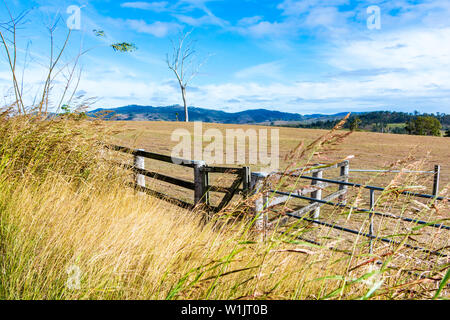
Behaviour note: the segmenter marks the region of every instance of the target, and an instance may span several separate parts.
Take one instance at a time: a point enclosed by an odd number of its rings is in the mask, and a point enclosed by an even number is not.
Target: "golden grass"
[[[164,202],[135,192],[125,186],[130,173],[114,166],[109,161],[113,155],[104,153],[96,141],[106,139],[108,125],[65,120],[46,122],[0,118],[0,275],[0,299],[291,299],[422,298],[433,298],[446,269],[444,262],[429,268],[427,275],[434,276],[435,280],[421,280],[400,270],[391,268],[390,256],[402,261],[398,254],[405,254],[402,247],[391,246],[394,254],[380,258],[385,264],[381,269],[371,264],[356,267],[369,258],[359,246],[359,240],[353,242],[354,252],[350,256],[330,250],[325,246],[314,246],[288,235],[282,236],[274,230],[265,243],[258,241],[259,235],[252,232],[252,219],[237,220],[222,214],[219,220],[202,225],[199,212],[188,212]],[[296,236],[305,234],[311,227],[294,226]],[[72,277],[80,270],[80,283]],[[438,296],[449,296],[445,288]],[[407,269],[412,266],[407,263],[400,268]]]
[[[247,233],[247,226],[241,223],[219,230],[213,230],[212,225],[200,227],[200,215],[189,214],[182,210],[145,196],[140,196],[120,185],[100,186],[85,185],[74,190],[65,180],[55,177],[37,187],[24,181],[21,186],[7,193],[8,198],[1,197],[2,209],[2,286],[1,295],[3,299],[167,299],[191,298],[202,299],[231,299],[240,297],[281,298],[295,297],[295,290],[304,283],[298,279],[318,275],[305,269],[307,260],[303,257],[304,253],[268,253],[271,248],[283,248],[282,243],[264,244],[249,242],[254,237]],[[67,274],[72,266],[76,266],[81,272],[80,288],[72,290],[67,287],[71,274]],[[313,283],[296,298],[314,297],[317,284]],[[323,272],[328,275],[333,269]]]

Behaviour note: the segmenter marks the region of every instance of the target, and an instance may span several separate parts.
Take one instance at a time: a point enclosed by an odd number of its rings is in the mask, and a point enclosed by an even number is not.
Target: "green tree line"
[[[412,113],[384,111],[371,112],[351,115],[344,126],[344,128],[354,131],[358,130],[376,132],[383,132],[399,134],[441,136],[441,129],[446,130],[444,136],[450,137],[450,114],[441,113],[431,114],[425,113],[421,114],[416,111]],[[324,120],[306,124],[301,124],[295,127],[321,129],[331,129],[341,120],[332,120],[322,121]]]

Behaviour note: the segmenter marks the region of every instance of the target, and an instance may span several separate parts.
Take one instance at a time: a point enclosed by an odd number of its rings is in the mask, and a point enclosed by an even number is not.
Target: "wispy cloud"
[[[157,2],[142,2],[138,1],[136,2],[126,2],[121,4],[121,7],[125,8],[129,8],[145,10],[160,12],[167,11],[169,3],[165,1]]]
[[[348,20],[355,15],[355,11],[348,9],[340,9],[339,6],[348,3],[348,0],[331,0],[327,1],[311,0],[296,1],[290,0],[285,0],[276,7],[282,13],[271,20],[265,20],[259,16],[242,18],[235,27],[230,29],[235,31],[243,35],[259,38],[277,38],[282,37],[295,38],[303,34],[311,35],[322,34],[326,34],[330,36],[347,29]]]
[[[198,27],[206,25],[214,25],[223,27],[223,26],[227,25],[227,22],[213,15],[204,15],[198,18],[194,17],[188,15],[174,14],[174,18],[175,17],[181,22],[191,26]]]
[[[174,23],[163,22],[157,21],[150,24],[147,23],[143,20],[135,20],[129,19],[125,21],[129,27],[136,31],[140,33],[144,33],[152,35],[156,37],[160,37],[161,38],[166,36],[179,30],[182,27],[178,24]]]
[[[238,33],[242,35],[257,38],[262,38],[266,37],[271,38],[276,38],[290,36],[296,36],[298,27],[296,23],[292,21],[273,22],[265,21],[256,21],[255,23],[246,25],[245,26],[239,25],[238,26],[229,28],[229,29]]]
[[[187,12],[182,14],[178,13],[172,14],[181,22],[193,26],[197,27],[205,25],[214,25],[222,27],[229,25],[227,21],[218,17],[205,5],[209,2],[220,1],[218,0],[179,0],[174,6],[178,11]],[[205,14],[201,16],[193,16],[190,14],[186,14],[196,10],[200,10]]]
[[[237,25],[241,26],[245,26],[252,25],[256,24],[262,20],[263,20],[263,17],[261,16],[253,16],[251,17],[247,17],[243,18],[238,21]]]
[[[321,0],[286,0],[282,2],[276,7],[281,10],[282,10],[282,14],[286,16],[298,16],[304,14],[308,14],[314,9],[328,7],[334,7],[347,4],[349,3],[349,0],[329,0],[325,1]]]
[[[276,62],[271,62],[257,65],[246,68],[235,73],[235,77],[239,79],[247,79],[251,78],[252,79],[256,78],[269,79],[279,79],[279,80],[283,78],[282,70],[283,64],[279,61],[274,61]]]

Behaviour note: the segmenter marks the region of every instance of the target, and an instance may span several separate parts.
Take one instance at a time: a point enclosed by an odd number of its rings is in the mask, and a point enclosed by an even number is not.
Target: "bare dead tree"
[[[191,81],[198,73],[200,68],[206,61],[206,59],[197,64],[194,60],[196,53],[194,46],[194,41],[189,39],[192,31],[180,34],[176,44],[172,39],[172,56],[166,55],[166,62],[170,70],[172,70],[176,77],[181,91],[185,114],[185,121],[189,122],[186,90]]]
[[[54,48],[54,33],[57,27],[59,21],[59,17],[53,24],[47,28],[49,33],[50,39],[50,53],[48,71],[46,79],[44,83],[44,87],[41,99],[38,106],[38,113],[41,114],[42,112],[47,113],[49,104],[49,96],[52,86],[52,84],[55,79],[56,75],[53,74],[58,63],[68,44],[71,33],[71,30],[68,31],[62,47],[55,55]],[[67,82],[66,87],[70,86],[71,80]]]
[[[20,82],[17,76],[18,64],[17,66],[18,53],[17,32],[19,28],[19,23],[23,23],[25,17],[30,11],[24,11],[15,18],[5,2],[4,5],[6,6],[10,20],[4,23],[0,23],[0,38],[10,69],[15,97],[14,105],[16,106],[18,114],[26,114],[27,112],[24,101],[23,95],[23,86],[26,63],[24,63],[22,74],[22,78]],[[43,83],[43,88],[37,103],[33,103],[32,111],[36,111],[38,115],[47,114],[49,105],[49,95],[56,77],[68,66],[66,65],[58,69],[56,69],[68,44],[71,32],[70,30],[68,31],[61,49],[55,51],[54,34],[60,19],[59,15],[53,24],[47,27],[50,37],[50,52],[49,63],[46,67],[46,74]],[[82,52],[76,57],[74,66],[71,71],[70,77],[66,79],[67,81],[64,92],[60,100],[62,101],[72,83],[74,71]],[[29,45],[27,45],[26,56],[29,51]],[[58,106],[59,109],[61,101]]]
[[[0,49],[3,48],[10,70],[15,98],[11,105],[15,107],[18,114],[36,113],[38,116],[47,115],[51,103],[50,101],[51,95],[54,95],[54,87],[57,82],[58,88],[62,90],[61,96],[56,98],[55,112],[58,113],[63,107],[68,108],[72,102],[78,102],[80,108],[85,108],[87,103],[92,102],[94,98],[83,99],[81,95],[76,95],[81,79],[82,68],[77,67],[81,57],[92,49],[83,50],[81,46],[78,53],[74,58],[66,62],[62,61],[63,55],[67,49],[72,31],[69,29],[66,33],[62,44],[58,50],[55,41],[55,33],[61,21],[61,17],[58,13],[53,20],[46,28],[48,32],[50,41],[49,52],[49,59],[48,63],[37,63],[43,67],[45,77],[42,82],[42,87],[38,91],[31,106],[26,108],[24,101],[23,87],[25,70],[27,66],[26,60],[29,53],[29,42],[27,45],[21,80],[17,78],[18,68],[18,53],[17,32],[25,22],[24,20],[30,10],[24,11],[17,16],[13,16],[5,1],[4,3],[9,15],[9,21],[5,22],[0,22]],[[125,52],[130,52],[137,49],[133,43],[123,42],[109,45],[114,51]],[[106,36],[103,31],[93,30],[97,36]]]
[[[13,86],[15,97],[15,102],[13,103],[16,107],[19,114],[24,113],[25,109],[22,98],[22,91],[19,85],[19,82],[17,78],[17,31],[19,25],[23,20],[27,14],[27,11],[24,11],[16,17],[14,17],[5,2],[6,8],[10,17],[10,21],[5,22],[0,24],[0,38],[5,51],[5,52],[10,69],[12,77]],[[9,40],[4,33],[12,35]]]

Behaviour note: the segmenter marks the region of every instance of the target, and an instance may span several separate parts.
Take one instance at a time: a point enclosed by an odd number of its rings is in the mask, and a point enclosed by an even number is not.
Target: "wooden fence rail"
[[[136,174],[134,186],[140,190],[175,202],[185,207],[194,207],[200,205],[206,206],[209,210],[217,212],[225,208],[236,194],[240,193],[245,196],[258,193],[263,184],[265,179],[270,174],[259,172],[251,172],[249,167],[227,167],[209,166],[203,161],[182,159],[145,151],[144,149],[133,149],[126,147],[109,144],[105,146],[112,150],[129,154],[134,156],[134,165],[120,164],[126,168],[131,170]],[[193,172],[193,181],[188,181],[145,169],[145,158],[151,159],[192,168]],[[145,179],[146,177],[161,181],[194,191],[194,203],[190,204],[146,187]],[[348,181],[349,161],[327,165],[317,165],[312,168],[301,170],[312,174],[314,178],[321,179],[323,171],[339,168],[341,173],[340,181]],[[230,187],[215,186],[210,184],[209,177],[211,173],[233,174],[237,176]],[[313,180],[310,188],[305,188],[298,190],[298,194],[312,194],[313,199],[322,199],[322,190],[330,185]],[[265,229],[266,222],[261,213],[266,208],[264,199],[261,197],[255,200],[254,212],[257,218],[256,229]],[[338,191],[324,198],[329,201],[339,197],[340,201],[345,201],[345,195],[347,191],[347,186],[341,185]],[[320,204],[312,200],[310,205],[303,207],[301,212],[314,211],[314,216],[318,219],[320,212]],[[210,192],[225,193],[217,207],[210,206]],[[285,196],[275,198],[271,197],[270,207],[286,202],[291,197]],[[289,174],[294,175],[295,171]]]
[[[203,161],[176,158],[164,155],[148,152],[142,149],[133,149],[121,146],[107,144],[108,149],[129,154],[134,157],[134,165],[120,164],[124,167],[131,170],[136,174],[134,186],[138,188],[141,192],[145,192],[173,202],[184,207],[193,207],[201,205],[205,206],[208,210],[216,212],[222,210],[232,199],[238,192],[245,194],[249,193],[250,183],[250,169],[247,167],[238,168],[234,167],[225,167],[209,166]],[[145,169],[145,158],[156,160],[181,166],[188,167],[193,169],[193,181],[188,181]],[[161,181],[194,191],[194,196],[193,203],[189,203],[151,189],[146,187],[145,178],[146,177]],[[233,174],[237,176],[230,187],[215,186],[210,184],[209,177],[211,173]],[[216,192],[225,194],[217,207],[210,206],[210,192]]]
[[[203,161],[181,159],[159,154],[148,152],[142,149],[132,149],[125,147],[113,145],[106,145],[109,149],[134,155],[134,165],[120,164],[135,173],[135,182],[131,185],[138,190],[170,201],[174,204],[188,208],[193,208],[200,205],[205,207],[207,211],[218,212],[227,206],[236,194],[240,193],[244,196],[255,195],[254,203],[255,229],[265,236],[269,226],[268,215],[271,208],[287,202],[291,199],[295,198],[309,201],[310,203],[290,212],[277,223],[283,226],[290,218],[301,219],[306,221],[342,231],[361,235],[369,239],[369,252],[373,253],[373,241],[378,240],[391,243],[393,241],[375,236],[374,225],[374,217],[378,216],[400,220],[450,231],[450,226],[399,216],[389,213],[375,211],[375,191],[386,191],[385,188],[349,182],[349,160],[327,165],[319,164],[309,168],[303,168],[288,172],[274,172],[270,173],[256,172],[251,172],[249,167],[225,167],[209,166]],[[369,232],[366,234],[359,231],[320,221],[320,208],[325,205],[346,208],[369,214]],[[151,159],[191,168],[193,169],[193,182],[150,171],[145,169],[145,158]],[[145,182],[146,177],[161,181],[194,191],[193,203],[189,203],[154,190],[147,188]],[[267,190],[265,184],[270,176],[294,177],[311,181],[310,186],[288,192],[277,190]],[[346,199],[348,188],[357,188],[370,189],[370,205],[368,209],[349,206]],[[440,168],[437,164],[434,171],[434,181],[433,194],[422,194],[404,190],[395,190],[396,193],[415,197],[438,200],[448,200],[450,199],[438,196]],[[229,187],[224,187],[211,185],[209,177],[211,173],[232,174],[237,176]],[[225,194],[216,207],[211,206],[210,199],[210,192],[217,192]],[[324,178],[323,173],[333,169],[339,169],[339,176],[337,180]],[[440,256],[447,256],[441,253],[414,246],[407,245],[407,247]],[[323,191],[334,184],[338,186],[338,190],[323,197]],[[336,198],[339,202],[333,202]],[[304,175],[308,173],[312,176]]]
[[[450,227],[442,223],[425,221],[396,215],[391,213],[375,211],[376,196],[375,191],[386,192],[385,188],[349,182],[349,173],[359,170],[350,170],[348,161],[325,165],[316,165],[311,168],[303,168],[286,173],[274,172],[270,173],[252,172],[249,167],[225,167],[209,166],[203,161],[199,161],[175,158],[169,156],[148,152],[142,149],[132,149],[125,147],[113,145],[106,145],[109,149],[133,155],[133,165],[121,164],[125,168],[132,170],[135,174],[135,182],[129,185],[137,190],[169,201],[173,204],[190,209],[200,206],[204,207],[207,212],[217,212],[225,208],[232,200],[235,195],[239,193],[245,197],[255,195],[253,206],[255,230],[261,235],[260,239],[264,241],[269,228],[269,212],[275,207],[286,203],[291,199],[304,199],[310,203],[298,208],[278,218],[277,225],[282,226],[290,219],[300,219],[309,223],[336,230],[368,238],[368,252],[372,254],[374,250],[375,241],[396,245],[402,245],[409,249],[447,259],[449,255],[443,253],[442,249],[432,250],[406,243],[399,243],[386,236],[378,236],[374,229],[374,217],[381,217],[394,219],[449,231]],[[324,221],[320,217],[321,207],[326,205],[338,208],[346,208],[369,215],[369,229],[367,233]],[[156,160],[193,169],[193,182],[145,169],[145,158]],[[186,202],[168,195],[146,187],[146,177],[194,191],[193,203]],[[311,181],[309,185],[289,192],[267,189],[266,183],[273,175],[284,177],[288,176]],[[422,194],[404,190],[392,190],[398,194],[428,199],[437,201],[450,199],[439,196],[440,165],[436,165],[433,172],[434,177],[432,194]],[[369,189],[370,195],[369,208],[359,208],[347,204],[347,195],[349,188]],[[210,174],[231,174],[237,176],[230,187],[215,186],[210,184]],[[210,192],[216,192],[225,194],[216,207],[211,206]],[[333,169],[339,169],[339,179],[328,179],[323,177],[323,173]],[[324,196],[322,192],[332,185],[338,185],[338,190],[330,194]],[[298,237],[302,240],[318,244],[312,240]],[[347,251],[330,247],[330,249],[345,252]],[[421,279],[426,276],[418,275]]]

